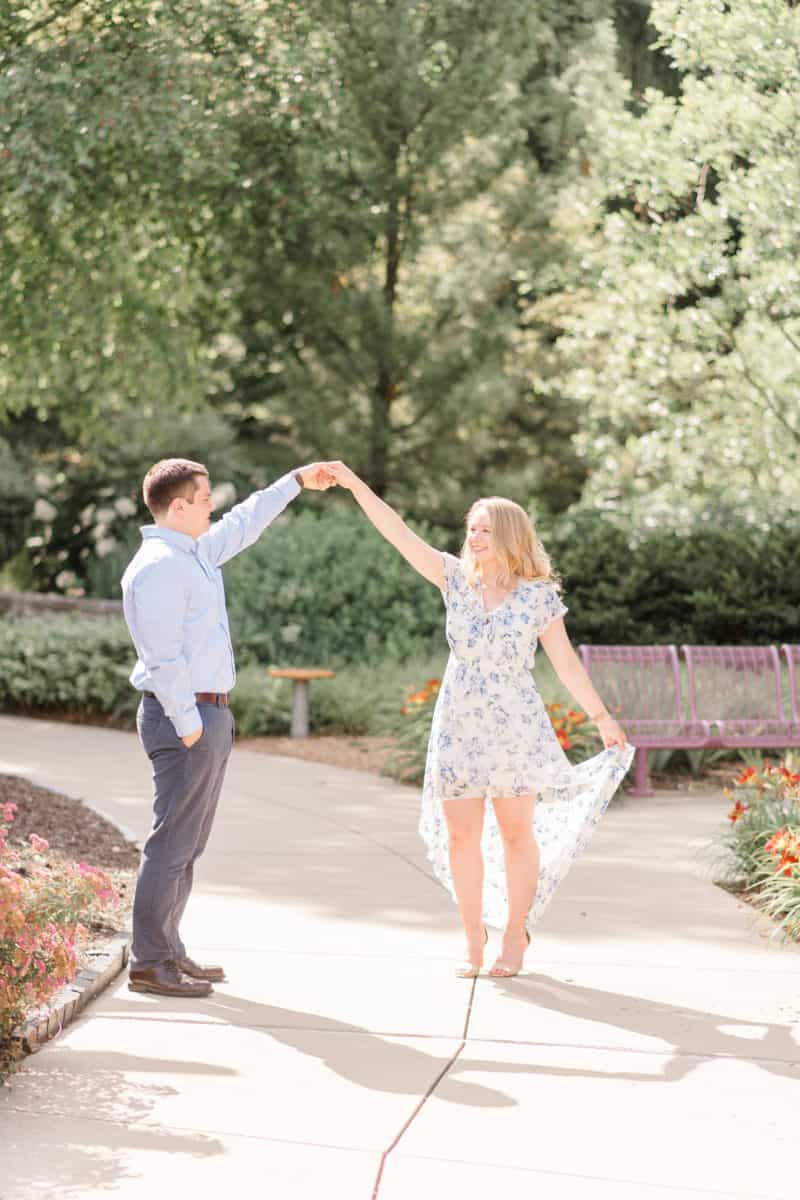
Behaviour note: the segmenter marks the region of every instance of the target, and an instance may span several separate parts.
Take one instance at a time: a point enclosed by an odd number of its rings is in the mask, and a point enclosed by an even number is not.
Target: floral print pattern
[[[455,899],[448,855],[448,836],[442,801],[483,795],[486,805],[482,844],[485,865],[483,915],[486,924],[504,928],[508,910],[502,842],[491,798],[537,794],[533,828],[542,853],[539,882],[527,927],[539,920],[560,881],[585,845],[630,765],[635,750],[607,750],[574,767],[565,756],[531,674],[540,633],[555,619],[568,612],[554,587],[547,582],[522,580],[500,605],[486,613],[479,591],[468,582],[460,559],[444,553],[446,632],[451,652],[436,703],[429,742],[419,828],[436,876]]]

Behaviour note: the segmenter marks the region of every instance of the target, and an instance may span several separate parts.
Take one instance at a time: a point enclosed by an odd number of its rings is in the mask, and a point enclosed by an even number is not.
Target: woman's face
[[[488,563],[496,561],[489,512],[485,507],[480,506],[471,513],[467,527],[467,541],[469,549],[476,563],[483,567]]]

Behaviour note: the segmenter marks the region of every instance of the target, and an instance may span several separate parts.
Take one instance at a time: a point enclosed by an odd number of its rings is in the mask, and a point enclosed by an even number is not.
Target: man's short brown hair
[[[178,458],[170,458],[158,462],[149,469],[143,481],[143,496],[145,504],[153,516],[156,517],[166,512],[173,498],[180,497],[193,501],[197,486],[196,476],[202,475],[208,478],[209,474],[208,469],[202,464],[190,460]]]

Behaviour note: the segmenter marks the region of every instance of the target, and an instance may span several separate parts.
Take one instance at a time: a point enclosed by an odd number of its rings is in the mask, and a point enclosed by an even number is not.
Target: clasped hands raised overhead
[[[295,476],[305,489],[325,491],[334,486],[342,486],[351,491],[360,481],[358,477],[344,462],[336,460],[324,462],[315,462],[299,468],[294,472]]]

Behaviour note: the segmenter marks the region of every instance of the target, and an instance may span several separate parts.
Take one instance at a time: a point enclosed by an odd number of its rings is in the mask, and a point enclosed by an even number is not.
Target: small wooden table
[[[292,679],[293,683],[293,701],[290,733],[292,737],[304,737],[309,735],[309,681],[321,678],[334,678],[335,672],[330,670],[310,668],[278,668],[268,671],[271,677]]]

